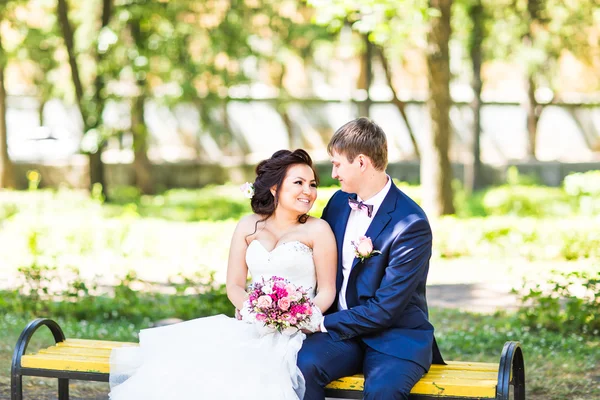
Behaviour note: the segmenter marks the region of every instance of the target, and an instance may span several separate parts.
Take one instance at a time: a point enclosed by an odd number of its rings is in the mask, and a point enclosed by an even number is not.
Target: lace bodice
[[[273,276],[278,276],[288,280],[298,286],[301,286],[308,291],[312,298],[316,288],[316,273],[313,258],[313,252],[311,248],[299,241],[291,241],[279,245],[270,252],[266,250],[260,241],[254,240],[249,244],[246,254],[246,260],[253,282],[260,280],[263,277],[267,279]]]

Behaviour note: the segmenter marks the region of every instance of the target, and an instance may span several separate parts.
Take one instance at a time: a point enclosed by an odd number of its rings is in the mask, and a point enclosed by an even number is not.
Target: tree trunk
[[[358,88],[366,91],[366,98],[358,103],[358,109],[359,117],[370,117],[370,105],[371,107],[370,89],[372,82],[372,61],[373,45],[369,40],[367,35],[363,35],[363,38],[365,46],[365,50],[361,57],[361,72],[359,76]]]
[[[80,76],[74,45],[74,33],[68,16],[69,12],[69,8],[66,0],[58,0],[57,10],[58,18],[68,55],[72,79],[75,91],[77,104],[83,121],[83,135],[87,134],[92,128],[97,128],[99,120],[101,116],[97,115],[98,109],[94,108],[96,115],[90,113],[87,103],[84,98],[84,91]],[[97,149],[96,153],[89,153],[90,190],[96,184],[100,184],[102,188],[102,192],[106,199],[106,187],[104,177],[103,164],[101,158],[103,143],[98,143]],[[104,0],[103,5],[102,28],[108,23],[109,16],[104,13],[110,11],[110,6],[106,8],[106,3],[111,3],[111,0]],[[95,87],[95,98],[102,88]],[[98,61],[99,55],[96,56]]]
[[[8,135],[6,117],[7,113],[6,96],[4,81],[4,73],[6,62],[6,56],[3,50],[2,44],[0,40],[0,188],[14,188],[15,186],[14,170],[12,162],[9,157],[8,150]]]
[[[66,0],[58,0],[57,8],[58,18],[60,24],[63,37],[68,56],[72,79],[75,91],[76,99],[78,107],[82,116],[84,128],[88,126],[87,115],[87,111],[83,105],[83,87],[81,82],[79,70],[74,47],[74,33],[69,18],[68,19],[69,8]]]
[[[429,140],[422,153],[421,170],[421,180],[423,191],[423,201],[424,207],[429,214],[436,216],[454,213],[452,183],[452,172],[449,157],[450,134],[451,132],[449,114],[452,101],[450,95],[449,40],[451,32],[450,17],[452,0],[429,0],[430,7],[437,10],[439,14],[431,18],[428,34],[427,62],[428,68],[429,96],[427,104],[431,120],[431,130]]]
[[[98,102],[95,106],[94,110],[97,115],[91,115],[85,102],[84,97],[84,91],[80,76],[78,65],[74,48],[74,34],[68,16],[68,5],[66,0],[58,0],[58,16],[65,44],[67,50],[76,97],[78,107],[82,116],[84,136],[90,129],[97,128],[101,115],[97,114],[102,112],[102,108]],[[104,176],[104,168],[101,157],[103,147],[103,143],[98,143],[97,152],[88,154],[89,160],[90,188],[96,184],[101,184],[103,194],[106,198],[106,188]],[[102,28],[107,25],[109,20],[112,0],[103,0]],[[94,98],[97,99],[103,87],[102,79],[99,74],[96,77]],[[98,62],[100,58],[100,54],[96,54],[96,61]]]
[[[131,130],[133,137],[134,161],[134,172],[136,185],[141,192],[145,194],[150,194],[154,193],[154,183],[152,178],[151,165],[148,155],[148,130],[145,123],[144,112],[145,102],[147,97],[148,91],[147,83],[146,79],[137,79],[136,83],[138,90],[138,95],[132,99],[131,112]],[[143,49],[145,45],[139,20],[132,20],[129,26],[132,38],[137,49]]]
[[[535,78],[539,66],[536,62],[535,64],[527,66],[526,87],[526,99],[524,104],[527,114],[527,119],[526,123],[527,129],[527,158],[536,160],[537,132],[537,126],[541,112],[541,108],[535,97],[535,93],[537,88]],[[524,45],[532,49],[534,45],[536,27],[540,21],[542,12],[545,6],[545,0],[527,0],[528,29],[523,38]]]
[[[88,115],[88,126],[91,128],[96,128],[100,126],[102,122],[102,116],[105,104],[105,98],[103,94],[105,83],[104,76],[99,71],[99,66],[102,62],[103,56],[98,50],[96,45],[95,55],[96,67],[96,76],[94,82],[94,116]],[[104,138],[100,138],[98,145],[98,150],[94,153],[89,153],[88,159],[91,185],[98,184],[102,184],[102,193],[105,199],[109,200],[107,191],[107,187],[105,179],[105,171],[102,156],[103,151],[106,146],[106,142]],[[109,24],[112,12],[113,0],[103,0],[102,5],[101,29],[105,28]]]
[[[482,43],[484,38],[483,15],[483,7],[481,0],[477,0],[469,9],[469,16],[473,25],[470,35],[469,42],[469,48],[473,74],[472,86],[474,97],[470,105],[473,115],[473,144],[471,164],[466,168],[465,181],[465,188],[469,194],[482,187],[483,179],[480,144],[481,130],[481,107],[482,103],[481,99],[482,85],[481,71],[482,61]]]
[[[281,119],[285,127],[288,139],[288,148],[292,149],[303,146],[299,144],[302,140],[295,135],[293,123],[288,111],[289,103],[280,101],[274,106]],[[272,68],[272,74],[271,78],[276,84],[279,89],[279,96],[287,99],[289,96],[283,82],[286,72],[286,65],[282,63],[277,66],[280,68]]]
[[[527,114],[527,156],[529,159],[536,160],[537,133],[537,128],[541,109],[535,97],[536,86],[533,74],[528,74],[526,85],[527,93],[527,99],[524,104]]]
[[[131,107],[131,129],[133,137],[134,158],[133,162],[136,186],[145,194],[154,194],[154,183],[152,177],[151,164],[147,154],[148,150],[148,131],[144,119],[144,107],[146,96],[143,88],[140,88],[141,92],[138,96],[133,99]],[[138,87],[144,83],[138,83]]]
[[[388,61],[382,48],[378,46],[378,51],[377,51],[385,73],[387,83],[391,90],[393,95],[392,102],[396,107],[400,113],[409,134],[414,150],[414,154],[417,160],[421,158],[420,151],[413,131],[408,119],[406,112],[406,103],[400,100],[395,89],[393,85],[393,81],[390,67]]]
[[[290,149],[294,149],[303,146],[298,143],[300,138],[296,138],[293,123],[288,111],[288,104],[282,104],[277,107],[280,116],[288,134],[288,141],[289,145],[288,145]]]

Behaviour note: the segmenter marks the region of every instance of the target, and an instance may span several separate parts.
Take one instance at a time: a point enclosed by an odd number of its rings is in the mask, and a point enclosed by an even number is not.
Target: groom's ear
[[[357,156],[357,160],[359,164],[361,171],[365,171],[367,165],[370,161],[368,157],[362,154],[360,154]]]

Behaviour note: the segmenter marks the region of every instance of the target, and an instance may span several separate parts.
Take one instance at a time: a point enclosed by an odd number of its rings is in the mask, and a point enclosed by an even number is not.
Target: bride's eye
[[[317,184],[316,183],[312,183],[311,186],[312,187],[316,188],[317,186]]]

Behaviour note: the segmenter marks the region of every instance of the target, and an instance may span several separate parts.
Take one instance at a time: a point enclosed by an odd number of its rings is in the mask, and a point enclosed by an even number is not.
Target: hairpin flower
[[[244,196],[248,198],[252,198],[254,195],[254,186],[252,183],[248,182],[247,182],[240,186],[240,190],[243,192]]]
[[[356,258],[359,258],[361,262],[377,254],[381,254],[381,251],[374,249],[372,242],[370,238],[365,236],[361,236],[357,242],[353,241],[351,243],[355,250],[355,254]]]

